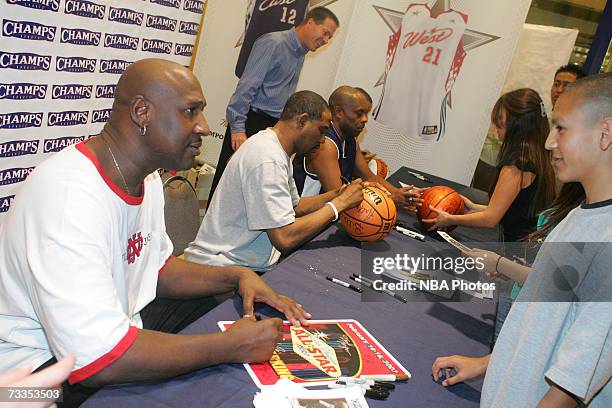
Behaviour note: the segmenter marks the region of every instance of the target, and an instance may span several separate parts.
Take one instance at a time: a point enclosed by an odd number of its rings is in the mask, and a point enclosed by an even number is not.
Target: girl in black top
[[[549,126],[542,101],[536,91],[525,88],[506,93],[499,98],[492,111],[491,119],[496,128],[498,138],[503,142],[498,157],[498,174],[490,192],[491,199],[488,205],[478,205],[463,196],[466,210],[465,215],[452,215],[431,207],[438,215],[432,222],[432,229],[455,225],[461,225],[473,227],[493,227],[499,224],[503,226],[504,242],[515,242],[535,231],[538,213],[550,206],[555,194],[555,180],[549,154],[544,147],[546,138],[549,132]]]

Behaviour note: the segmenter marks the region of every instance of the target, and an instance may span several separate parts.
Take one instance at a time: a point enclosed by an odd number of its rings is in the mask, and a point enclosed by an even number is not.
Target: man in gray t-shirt
[[[478,358],[455,356],[437,358],[431,370],[436,381],[452,367],[457,373],[443,380],[442,385],[447,386],[486,373],[481,400],[481,407],[574,407],[579,403],[594,407],[612,407],[612,292],[612,184],[609,180],[612,169],[612,72],[589,77],[576,81],[558,99],[553,112],[551,131],[546,142],[546,148],[551,151],[552,162],[560,182],[580,182],[585,191],[586,200],[555,227],[544,243],[531,270],[493,254],[489,257],[494,263],[486,268],[520,281],[526,280],[522,290],[510,312],[491,355]]]
[[[318,148],[330,126],[331,114],[326,102],[316,93],[309,91],[300,91],[290,97],[277,124],[249,138],[230,160],[208,209],[195,240],[185,251],[186,258],[190,261],[215,265],[239,265],[248,266],[258,271],[267,271],[279,258],[281,253],[289,252],[314,236],[332,221],[337,220],[339,212],[357,205],[362,201],[364,184],[360,180],[318,196],[300,198],[294,182],[290,157],[295,153],[306,154]]]

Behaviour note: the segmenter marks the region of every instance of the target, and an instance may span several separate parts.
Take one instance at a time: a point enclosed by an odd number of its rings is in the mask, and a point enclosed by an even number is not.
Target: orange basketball
[[[417,213],[418,218],[422,226],[426,229],[430,228],[432,224],[428,223],[423,223],[422,220],[427,219],[435,219],[438,215],[429,208],[430,205],[439,210],[445,211],[450,214],[459,215],[464,213],[464,202],[461,196],[456,191],[449,187],[443,186],[434,186],[424,191],[421,197],[423,202]],[[445,231],[450,231],[456,227],[454,226],[450,227],[444,228]]]
[[[386,162],[381,159],[377,158],[371,160],[368,165],[371,171],[375,174],[383,178],[385,180],[388,174],[388,166]]]
[[[340,220],[341,224],[347,233],[356,240],[371,242],[381,240],[387,236],[395,224],[396,220],[396,208],[393,200],[380,189],[373,187],[367,187],[363,190],[364,194],[364,199],[359,206],[343,211],[340,215]]]

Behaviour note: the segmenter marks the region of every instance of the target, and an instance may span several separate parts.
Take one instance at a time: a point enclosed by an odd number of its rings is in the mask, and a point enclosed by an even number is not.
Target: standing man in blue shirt
[[[230,157],[248,137],[262,130],[275,125],[288,99],[295,91],[306,53],[316,50],[330,41],[339,25],[339,20],[328,8],[316,7],[308,12],[303,22],[296,27],[289,30],[264,34],[255,43],[248,59],[244,72],[228,105],[226,113],[228,125],[208,200],[210,204],[217,185]]]

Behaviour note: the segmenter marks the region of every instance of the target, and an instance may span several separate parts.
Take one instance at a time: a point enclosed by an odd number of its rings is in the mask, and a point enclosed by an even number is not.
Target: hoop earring
[[[144,125],[140,128],[140,134],[141,136],[145,136],[147,131],[147,126],[146,124]]]

